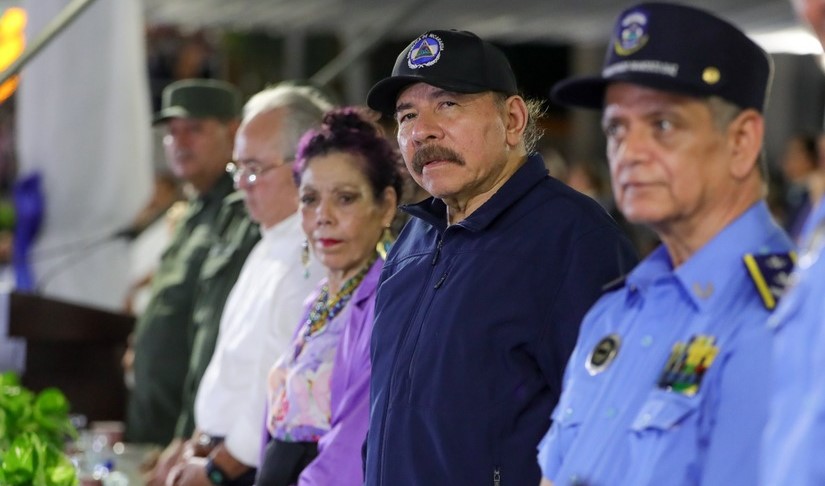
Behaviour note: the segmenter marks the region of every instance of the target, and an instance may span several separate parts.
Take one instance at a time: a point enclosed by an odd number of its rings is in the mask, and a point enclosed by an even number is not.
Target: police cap
[[[672,3],[642,3],[624,10],[616,22],[600,76],[569,78],[558,83],[552,88],[551,97],[559,104],[599,109],[603,106],[605,89],[609,83],[626,82],[661,90],[702,97],[718,96],[742,108],[752,108],[761,112],[764,108],[772,72],[772,64],[769,56],[737,27],[701,9]]]

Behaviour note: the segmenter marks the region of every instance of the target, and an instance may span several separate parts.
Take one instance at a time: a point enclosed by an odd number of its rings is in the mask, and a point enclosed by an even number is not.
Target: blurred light
[[[9,67],[23,52],[25,45],[25,29],[27,18],[25,10],[17,7],[7,8],[0,18],[0,72]],[[0,86],[0,103],[8,98],[16,89],[18,82],[18,76],[15,75]]]
[[[768,32],[756,33],[749,34],[749,37],[769,53],[784,53],[805,55],[810,54],[819,55],[823,54],[823,50],[822,46],[816,37],[807,30],[801,27],[792,27]]]

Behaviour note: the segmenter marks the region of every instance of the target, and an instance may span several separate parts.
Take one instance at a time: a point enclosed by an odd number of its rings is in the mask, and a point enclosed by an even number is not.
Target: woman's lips
[[[325,248],[333,246],[338,244],[342,242],[342,240],[327,238],[320,238],[316,240],[320,245],[321,246]]]

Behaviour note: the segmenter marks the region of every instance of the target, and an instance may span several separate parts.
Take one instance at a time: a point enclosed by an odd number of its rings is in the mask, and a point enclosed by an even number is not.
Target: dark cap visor
[[[154,116],[152,124],[155,125],[169,120],[173,118],[193,118],[192,114],[187,110],[180,106],[172,106],[164,109],[156,113],[156,115]]]
[[[391,77],[378,82],[369,92],[367,98],[367,105],[374,110],[378,111],[387,116],[391,116],[395,114],[398,97],[403,90],[413,84],[424,83],[449,91],[460,93],[478,93],[492,90],[489,87],[478,85],[464,81],[434,78],[430,76],[403,75]]]
[[[614,83],[625,83],[634,84],[657,90],[697,97],[705,97],[710,96],[703,86],[677,78],[666,77],[659,75],[643,73],[624,73],[609,78],[595,77],[576,77],[561,81],[554,86],[551,92],[551,97],[553,101],[559,104],[591,109],[600,109],[604,107],[604,100],[607,87]]]

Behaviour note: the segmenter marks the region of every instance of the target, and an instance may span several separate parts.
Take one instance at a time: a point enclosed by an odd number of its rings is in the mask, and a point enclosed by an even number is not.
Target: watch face
[[[220,484],[222,483],[224,479],[223,475],[220,471],[213,469],[211,469],[208,473],[209,478],[212,483],[216,484]]]

